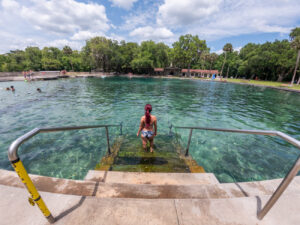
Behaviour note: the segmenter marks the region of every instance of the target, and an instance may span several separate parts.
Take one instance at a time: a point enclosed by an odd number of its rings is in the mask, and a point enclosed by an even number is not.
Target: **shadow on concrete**
[[[241,191],[244,195],[245,197],[249,197],[249,196],[245,190],[237,183],[234,184],[241,190]]]
[[[82,205],[86,198],[86,196],[82,196],[78,203],[73,206],[70,208],[61,213],[56,217],[55,218],[55,222],[61,219],[72,212],[76,209],[80,207]],[[96,195],[99,185],[100,181],[96,182],[92,195],[92,196],[96,196]]]
[[[96,196],[96,195],[99,185],[99,183],[101,182],[97,181],[94,188],[92,195],[92,196]]]
[[[259,213],[261,210],[262,204],[261,200],[259,196],[255,196],[257,200],[257,218],[259,214]]]
[[[56,217],[55,218],[55,222],[61,219],[72,212],[73,211],[82,205],[82,204],[86,198],[86,196],[82,196],[79,202],[75,205],[61,213]]]

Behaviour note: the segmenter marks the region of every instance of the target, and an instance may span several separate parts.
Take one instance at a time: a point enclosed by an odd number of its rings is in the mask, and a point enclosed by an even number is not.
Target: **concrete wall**
[[[44,76],[53,75],[60,75],[60,71],[37,71],[32,73],[34,74],[32,75],[37,76],[41,76],[46,75]],[[23,76],[22,72],[0,72],[0,77],[14,77]]]
[[[22,76],[22,72],[0,72],[0,77],[9,77]]]

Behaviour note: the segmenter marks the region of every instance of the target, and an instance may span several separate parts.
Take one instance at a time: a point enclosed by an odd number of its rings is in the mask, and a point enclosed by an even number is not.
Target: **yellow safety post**
[[[39,194],[28,174],[22,163],[20,159],[18,158],[17,160],[11,161],[12,164],[14,168],[21,180],[24,184],[28,191],[31,195],[31,198],[29,198],[29,203],[34,206],[36,203],[44,215],[50,223],[54,223],[55,221],[54,217],[51,214],[43,200]]]

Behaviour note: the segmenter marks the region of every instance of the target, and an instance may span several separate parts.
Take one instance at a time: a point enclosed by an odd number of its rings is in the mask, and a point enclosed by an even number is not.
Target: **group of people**
[[[10,91],[15,92],[15,90],[14,86],[9,86],[11,87],[6,87],[5,89],[6,91]],[[39,92],[42,92],[40,88],[35,89]]]
[[[10,89],[13,93],[15,90],[14,86],[9,86],[11,87],[7,87],[5,90],[10,91]]]
[[[27,71],[23,71],[22,73],[24,77],[25,80],[29,79],[30,81],[32,74],[33,76],[33,71],[31,70]]]

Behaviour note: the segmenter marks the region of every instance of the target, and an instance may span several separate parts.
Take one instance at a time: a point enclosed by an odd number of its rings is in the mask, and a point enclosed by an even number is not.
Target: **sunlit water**
[[[158,135],[168,133],[170,124],[181,126],[200,126],[242,129],[278,130],[300,139],[300,94],[266,88],[223,83],[188,80],[169,79],[125,78],[92,78],[70,79],[50,81],[38,81],[29,83],[21,82],[0,82],[0,168],[13,170],[7,158],[7,149],[13,140],[36,127],[48,127],[103,124],[118,124],[122,121],[124,126],[123,132],[130,134],[136,134],[145,103],[150,103],[153,107],[153,113],[158,119]],[[290,168],[300,152],[291,145],[280,139],[275,137],[202,131],[194,130],[191,144],[190,153],[207,172],[213,172],[221,182],[247,181],[277,178],[283,177]],[[107,150],[105,128],[87,130],[40,134],[21,146],[19,154],[29,172],[48,176],[78,179],[82,179],[89,169],[93,169]],[[175,131],[181,135],[181,143],[185,148],[190,130],[180,130]],[[111,144],[119,132],[119,128],[110,128]],[[16,92],[5,91],[4,87],[15,85]],[[36,91],[37,86],[42,89],[42,94]]]

